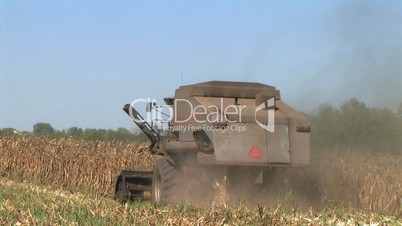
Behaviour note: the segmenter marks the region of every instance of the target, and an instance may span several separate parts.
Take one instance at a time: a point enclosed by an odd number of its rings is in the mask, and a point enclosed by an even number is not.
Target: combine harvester
[[[214,81],[179,87],[176,91],[174,98],[164,98],[166,105],[170,107],[172,114],[165,130],[156,129],[140,115],[136,109],[130,104],[125,105],[123,109],[133,120],[151,141],[149,148],[152,154],[162,156],[154,166],[153,172],[121,171],[117,177],[115,187],[115,198],[120,201],[137,200],[142,200],[145,193],[151,193],[152,201],[156,203],[180,200],[186,194],[195,194],[191,189],[199,189],[203,186],[189,186],[189,181],[197,181],[201,184],[211,185],[215,180],[225,178],[229,185],[237,183],[268,184],[270,179],[269,175],[272,170],[277,168],[298,167],[305,167],[309,165],[310,155],[310,123],[307,117],[286,104],[281,100],[279,91],[274,87],[257,83]],[[151,112],[158,107],[153,103],[147,103],[147,112]]]

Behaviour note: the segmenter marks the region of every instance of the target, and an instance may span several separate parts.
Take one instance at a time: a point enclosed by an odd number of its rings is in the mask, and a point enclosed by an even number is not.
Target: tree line
[[[90,128],[84,129],[77,127],[72,127],[68,129],[61,130],[61,131],[54,129],[50,123],[45,123],[41,122],[37,123],[33,126],[33,131],[31,132],[26,131],[20,132],[12,128],[8,128],[0,129],[0,136],[11,135],[20,136],[18,135],[47,136],[55,138],[64,137],[68,137],[76,139],[92,140],[109,141],[115,140],[116,141],[135,141],[142,142],[147,141],[147,137],[141,132],[132,132],[125,128],[118,128],[117,130],[109,129],[96,129]]]
[[[313,147],[320,149],[330,149],[337,148],[341,150],[366,150],[376,152],[391,152],[402,153],[402,101],[396,112],[386,108],[371,108],[365,105],[365,103],[353,98],[343,103],[340,107],[335,107],[328,104],[321,105],[313,112],[309,114],[312,128],[311,136]]]
[[[316,149],[332,149],[337,148],[341,150],[365,150],[377,152],[381,151],[402,153],[402,101],[396,112],[386,108],[369,108],[365,103],[353,98],[336,107],[328,104],[322,104],[313,111],[307,114],[310,118],[311,122],[311,133],[312,147]],[[84,129],[77,127],[72,127],[66,130],[59,131],[54,129],[49,123],[38,123],[33,126],[33,132],[22,132],[23,135],[45,136],[58,137],[70,137],[78,139],[112,141],[110,140],[125,141],[147,141],[147,137],[141,132],[135,133],[131,132],[125,128],[118,128],[117,130],[95,129]],[[0,129],[0,136],[20,133],[11,128]]]

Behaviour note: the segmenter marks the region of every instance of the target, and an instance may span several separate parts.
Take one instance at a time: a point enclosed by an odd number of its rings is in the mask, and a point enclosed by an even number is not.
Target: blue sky
[[[137,98],[153,97],[159,100],[166,96],[172,96],[177,86],[212,80],[251,81],[272,85],[281,90],[283,100],[303,111],[310,111],[320,103],[331,103],[335,106],[352,97],[356,97],[371,106],[396,108],[402,97],[402,1],[203,1],[22,1],[0,0],[0,127],[11,127],[21,130],[32,130],[33,123],[49,122],[57,129],[66,129],[73,126],[88,128],[103,128],[134,127],[121,109],[123,105]]]

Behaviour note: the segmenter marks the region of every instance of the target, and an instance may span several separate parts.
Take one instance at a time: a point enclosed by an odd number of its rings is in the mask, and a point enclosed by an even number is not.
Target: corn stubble
[[[387,217],[377,214],[363,212],[348,208],[331,208],[318,212],[311,210],[304,213],[298,212],[285,212],[279,208],[271,210],[261,206],[252,210],[242,205],[234,207],[217,206],[207,207],[199,207],[185,204],[171,205],[154,205],[149,202],[121,204],[109,199],[89,194],[71,194],[65,191],[49,189],[43,186],[33,185],[29,183],[18,183],[2,178],[0,182],[0,225],[400,225],[401,221],[394,217]]]
[[[43,137],[25,137],[15,138],[8,137],[0,139],[0,175],[10,178],[21,178],[27,181],[36,182],[46,185],[53,185],[80,189],[102,195],[112,196],[116,173],[121,169],[150,171],[156,160],[154,156],[150,155],[147,149],[147,144],[124,143],[118,142],[101,142],[77,140],[65,138],[54,139]],[[316,186],[320,192],[321,200],[324,206],[335,201],[343,206],[351,206],[374,212],[390,214],[401,217],[402,213],[402,157],[384,154],[370,154],[366,152],[345,152],[344,151],[316,151],[312,153],[311,167],[306,170],[301,170],[303,177],[312,181],[312,186]]]

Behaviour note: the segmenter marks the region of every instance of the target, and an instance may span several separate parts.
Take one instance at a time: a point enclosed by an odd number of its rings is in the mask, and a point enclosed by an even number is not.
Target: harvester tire
[[[175,200],[176,191],[177,187],[178,171],[167,159],[160,159],[156,164],[154,168],[152,183],[152,201],[155,203],[166,203],[171,202]]]

